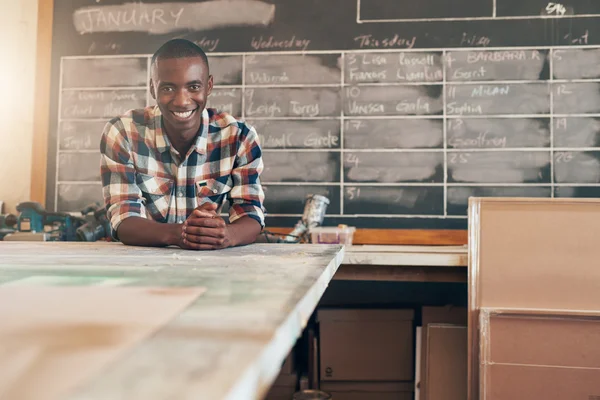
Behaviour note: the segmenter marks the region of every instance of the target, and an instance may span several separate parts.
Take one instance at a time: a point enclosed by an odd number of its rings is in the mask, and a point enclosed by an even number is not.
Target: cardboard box
[[[468,385],[467,372],[468,357],[467,352],[468,346],[467,337],[468,332],[467,325],[427,324],[427,337],[428,347],[426,359],[427,366],[425,391],[428,400],[465,400],[467,396],[467,389]]]
[[[583,314],[538,310],[509,310],[481,309],[481,341],[480,400],[518,400],[522,399],[567,400],[591,400],[600,399],[600,316],[587,316]]]
[[[321,390],[331,394],[333,400],[413,400],[413,382],[343,382],[321,381]]]
[[[320,309],[316,315],[319,323],[320,369],[320,381],[412,381],[414,373],[414,329],[413,324],[414,310],[352,309]]]
[[[600,199],[550,198],[473,198],[469,200],[469,400],[477,400],[479,388],[479,310],[484,307],[493,308],[572,310],[595,311],[600,303],[598,256],[600,229]]]
[[[439,323],[466,326],[468,318],[468,310],[464,307],[443,306],[445,307],[422,307],[422,315],[421,346],[421,367],[419,387],[419,396],[420,400],[427,400],[427,366],[428,342],[427,338],[428,334],[427,325],[434,323]],[[465,400],[465,397],[460,400]]]
[[[421,370],[422,361],[421,356],[423,344],[421,339],[422,335],[421,333],[422,329],[421,325],[416,327],[415,344],[415,371],[414,394],[414,400],[421,400],[420,392]]]

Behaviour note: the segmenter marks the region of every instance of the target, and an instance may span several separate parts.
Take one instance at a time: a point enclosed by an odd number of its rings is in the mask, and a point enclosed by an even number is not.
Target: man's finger
[[[195,209],[190,216],[190,217],[195,218],[212,218],[216,217],[216,213],[212,211]]]
[[[198,244],[184,241],[185,248],[191,250],[213,250],[217,249],[217,247],[213,245],[203,244]]]
[[[184,232],[187,235],[206,236],[216,238],[225,238],[225,229],[206,227],[199,227],[187,226]]]
[[[187,221],[183,229],[187,229],[187,227],[195,226],[196,227],[220,228],[224,228],[225,224],[224,220],[220,218],[192,218]]]
[[[219,206],[220,205],[214,204],[216,203],[205,202],[196,208],[195,210],[215,211],[216,211]]]
[[[184,237],[184,243],[201,244],[211,245],[216,246],[221,246],[224,242],[223,238],[214,237],[202,235],[198,235],[186,234]]]

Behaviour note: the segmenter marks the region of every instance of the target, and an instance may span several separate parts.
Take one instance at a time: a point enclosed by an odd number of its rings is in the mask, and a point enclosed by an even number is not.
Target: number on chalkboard
[[[353,187],[349,187],[347,188],[346,189],[346,193],[348,197],[349,200],[353,200],[360,197],[360,188]]]
[[[449,52],[445,57],[445,61],[448,68],[451,68],[454,61],[456,61],[456,58],[455,60]]]
[[[352,165],[355,168],[357,168],[359,164],[359,159],[357,155],[355,154],[347,154],[345,158],[345,163],[350,164],[354,164]],[[351,166],[351,165],[349,165],[347,166]]]
[[[358,120],[351,120],[350,123],[352,127],[356,130],[358,130],[360,129],[362,125],[362,121]]]
[[[565,84],[561,84],[557,86],[557,90],[556,92],[557,96],[561,96],[559,95],[564,94],[568,95],[573,93],[570,89],[569,90]]]
[[[453,131],[456,130],[460,129],[464,124],[464,121],[461,119],[451,119],[447,121],[447,125],[448,129]]]
[[[456,87],[449,87],[447,90],[448,95],[447,93],[448,98],[452,98],[452,99],[456,98]]]
[[[356,59],[356,55],[352,54],[347,54],[346,56],[348,59],[348,65],[353,65],[355,64],[357,60]]]
[[[360,90],[358,87],[354,86],[346,89],[347,95],[349,97],[353,98],[357,98],[360,94]]]
[[[573,156],[572,152],[557,152],[555,155],[555,161],[558,163],[566,163],[570,162],[573,158]]]
[[[567,128],[567,119],[565,118],[559,118],[555,120],[555,127],[557,130],[560,129],[566,130]]]
[[[449,163],[452,164],[464,164],[468,163],[468,158],[470,157],[470,153],[450,153],[449,156]]]

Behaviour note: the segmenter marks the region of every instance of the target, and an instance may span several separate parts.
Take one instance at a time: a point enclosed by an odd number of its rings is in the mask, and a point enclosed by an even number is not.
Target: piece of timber
[[[261,399],[275,379],[285,358],[294,345],[343,258],[344,248],[333,245],[299,245],[259,244],[210,252],[185,251],[180,249],[132,247],[114,243],[0,242],[0,285],[39,276],[45,279],[114,278],[129,286],[174,287],[206,287],[206,292],[175,318],[150,337],[127,351],[125,356],[119,359],[69,396],[68,400],[117,399]]]
[[[468,250],[466,246],[396,246],[355,245],[346,247],[344,260],[333,279],[338,280],[363,280],[386,281],[422,282],[467,282],[467,272]]]

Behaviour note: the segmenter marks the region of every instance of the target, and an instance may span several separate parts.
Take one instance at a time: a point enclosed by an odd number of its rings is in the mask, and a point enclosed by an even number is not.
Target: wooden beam
[[[45,206],[46,196],[46,189],[49,125],[51,74],[52,50],[52,32],[54,0],[38,0],[38,9],[37,40],[34,112],[33,131],[32,162],[30,196],[32,201],[36,201]]]
[[[468,243],[467,230],[448,230],[406,229],[357,229],[354,235],[353,244],[366,245],[460,245],[464,245]],[[267,230],[274,233],[285,234],[289,233],[292,229],[290,228],[268,227]]]

